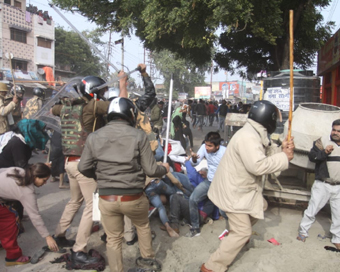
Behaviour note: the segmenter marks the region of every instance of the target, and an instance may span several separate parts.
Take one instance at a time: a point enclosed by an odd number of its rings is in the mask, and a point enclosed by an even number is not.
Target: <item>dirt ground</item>
[[[325,245],[331,246],[329,229],[331,224],[329,208],[324,210],[318,214],[317,219],[310,230],[310,236],[304,244],[296,240],[298,226],[302,217],[303,209],[294,207],[281,207],[277,205],[269,204],[269,208],[265,213],[265,219],[258,222],[254,227],[250,243],[244,247],[228,271],[233,272],[278,272],[297,271],[301,272],[340,271],[340,264],[339,253],[324,250]],[[157,235],[153,242],[153,246],[156,253],[156,258],[161,261],[165,272],[198,272],[200,267],[218,247],[220,243],[218,237],[226,226],[225,220],[218,220],[203,226],[200,237],[188,238],[184,236],[190,227],[181,225],[179,239],[172,239],[164,232],[159,229],[161,222],[156,213],[151,218],[151,227]],[[52,234],[70,197],[69,190],[59,189],[57,183],[49,183],[36,190],[40,212],[48,229]],[[12,267],[6,267],[4,262],[5,256],[5,251],[0,249],[0,272],[27,272],[36,271],[57,272],[67,271],[62,264],[51,264],[50,261],[62,254],[46,253],[42,260],[34,265],[30,264]],[[18,240],[24,254],[31,256],[45,245],[45,240],[41,238],[29,220],[24,222],[26,232],[20,236]],[[123,249],[125,271],[134,266],[135,259],[139,256],[138,242],[132,246],[127,246],[124,242]],[[100,231],[92,234],[89,241],[88,249],[94,248],[106,257],[106,245],[99,239],[103,232],[102,226]],[[197,150],[206,133],[210,130],[217,129],[216,125],[212,127],[205,127],[203,133],[193,129],[195,139],[195,150]],[[82,211],[82,208],[77,214],[67,234],[67,238],[75,238]],[[32,161],[46,161],[46,155],[33,155]],[[281,245],[276,246],[266,241],[274,237]],[[317,235],[329,237],[322,239]],[[108,265],[104,271],[110,271]]]

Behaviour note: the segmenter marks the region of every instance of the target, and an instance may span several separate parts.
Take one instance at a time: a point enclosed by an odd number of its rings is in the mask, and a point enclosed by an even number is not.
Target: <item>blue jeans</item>
[[[158,183],[152,182],[151,183],[145,190],[145,192],[149,200],[152,204],[152,205],[158,209],[160,218],[163,224],[164,224],[170,221],[169,220],[166,213],[166,210],[161,200],[159,195],[161,194],[170,196],[171,195],[175,193],[176,193],[176,189],[173,185],[173,187],[170,186],[162,180],[157,180]]]
[[[161,161],[162,157],[164,156],[164,152],[159,139],[158,140],[158,146],[156,150],[155,151],[155,160],[157,161]]]
[[[207,179],[206,179],[200,183],[194,190],[191,195],[189,199],[190,216],[192,228],[197,229],[199,229],[199,218],[198,203],[206,199],[209,188],[211,184],[211,182]]]
[[[185,193],[184,193],[187,197],[191,197],[190,196],[194,189],[193,185],[190,182],[189,177],[188,179],[187,175],[177,172],[172,172],[173,176],[178,179],[183,186],[185,190]],[[178,191],[180,190],[176,188]]]

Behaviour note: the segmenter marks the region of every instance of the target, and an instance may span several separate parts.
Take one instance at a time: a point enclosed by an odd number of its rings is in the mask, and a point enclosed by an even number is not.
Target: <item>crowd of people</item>
[[[22,87],[8,93],[7,86],[0,83],[0,175],[1,184],[0,197],[0,239],[2,247],[6,250],[6,266],[22,265],[33,261],[30,257],[23,254],[17,242],[17,236],[23,232],[21,221],[24,209],[51,251],[58,251],[66,246],[70,248],[70,259],[74,268],[93,269],[100,260],[88,253],[87,245],[92,232],[93,192],[98,194],[101,220],[105,233],[101,238],[106,244],[108,264],[112,272],[124,272],[122,245],[124,239],[129,247],[138,241],[141,256],[136,261],[137,267],[127,270],[131,272],[161,271],[161,263],[156,258],[152,245],[153,234],[150,227],[149,215],[157,208],[162,228],[172,238],[179,237],[181,220],[190,225],[190,231],[184,235],[189,239],[201,235],[201,225],[210,220],[216,220],[221,216],[227,220],[229,227],[219,247],[201,267],[201,272],[219,272],[226,271],[251,236],[253,226],[258,219],[263,219],[267,204],[262,194],[262,176],[287,169],[294,155],[294,139],[286,139],[279,145],[271,141],[269,136],[276,130],[276,122],[280,112],[274,104],[266,100],[257,101],[251,106],[240,103],[233,105],[225,100],[218,102],[189,100],[185,103],[165,103],[157,100],[154,86],[143,63],[139,65],[145,91],[141,96],[129,96],[127,87],[128,82],[126,74],[121,70],[118,96],[109,97],[105,94],[108,88],[104,80],[95,76],[84,77],[71,86],[78,97],[60,97],[49,111],[61,120],[61,133],[59,139],[63,168],[69,178],[70,198],[52,235],[46,228],[38,210],[34,188],[44,185],[51,175],[51,165],[47,163],[28,164],[34,150],[44,150],[49,137],[44,122],[30,118],[41,109],[44,96],[43,90],[35,90],[33,98],[28,101],[22,115],[16,119],[6,118],[19,107],[24,91]],[[313,193],[311,202],[301,223],[298,240],[305,241],[316,214],[326,202],[319,200],[325,194],[333,201],[333,194],[338,181],[335,150],[340,138],[340,120],[333,122],[332,136],[315,142],[309,158],[317,163],[317,179],[325,186],[324,193]],[[202,129],[204,125],[212,126],[215,119],[221,132],[224,128],[224,121],[228,113],[248,113],[247,123],[234,136],[225,148],[219,131],[211,131],[206,134],[200,147],[195,153],[191,128]],[[67,239],[66,232],[84,201],[85,205],[75,240]],[[340,240],[338,218],[334,209],[334,221],[330,231],[334,234],[333,242],[340,250]],[[170,138],[168,147],[164,138],[168,121]],[[172,107],[170,119],[165,118],[166,107]],[[207,166],[199,167],[204,159]],[[168,214],[165,205],[170,205]],[[145,113],[150,108],[150,115]]]

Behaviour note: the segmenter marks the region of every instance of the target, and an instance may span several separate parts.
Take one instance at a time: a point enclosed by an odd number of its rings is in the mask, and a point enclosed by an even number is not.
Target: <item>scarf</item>
[[[49,137],[45,130],[45,123],[39,120],[27,119],[23,119],[18,122],[17,125],[21,133],[24,137],[26,144],[32,149],[37,149],[44,150],[46,144],[49,139]]]

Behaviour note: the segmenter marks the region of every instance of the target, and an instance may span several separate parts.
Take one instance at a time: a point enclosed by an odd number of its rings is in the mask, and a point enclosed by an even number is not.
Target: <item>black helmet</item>
[[[106,83],[102,78],[94,76],[87,76],[82,79],[80,84],[79,86],[79,90],[83,96],[88,97],[86,98],[91,99],[95,96],[93,95],[96,94],[98,98],[100,98],[104,99],[104,97],[102,97],[99,95],[99,91],[105,87],[99,87]]]
[[[265,100],[259,100],[261,101],[256,101],[252,106],[249,112],[248,117],[248,118],[253,120],[260,124],[266,128],[268,133],[270,134],[274,132],[276,128],[276,124],[278,115],[278,109],[274,104],[269,101]]]
[[[14,87],[14,85],[11,89],[10,93],[14,96],[16,94],[19,99],[22,100],[24,96],[25,92],[25,88],[21,85],[15,85],[15,89]]]
[[[129,122],[131,126],[135,126],[137,115],[137,108],[130,99],[121,97],[117,97],[112,100],[109,106],[108,111],[108,115],[107,117],[108,121],[114,120],[113,119],[113,117],[117,116],[128,121]]]
[[[35,87],[33,90],[33,95],[35,95],[40,98],[43,99],[45,99],[45,90],[41,89],[43,88]]]

